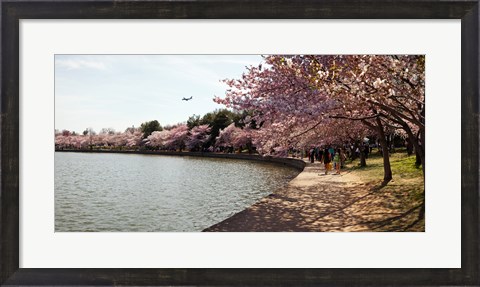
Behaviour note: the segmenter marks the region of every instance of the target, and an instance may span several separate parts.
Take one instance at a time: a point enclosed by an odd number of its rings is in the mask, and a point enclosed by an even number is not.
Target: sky
[[[128,127],[138,127],[141,123],[152,120],[158,120],[162,126],[185,122],[194,114],[201,116],[224,106],[213,102],[213,96],[224,96],[227,86],[219,80],[230,78],[240,78],[247,66],[260,64],[263,58],[259,55],[55,55],[55,128],[60,131],[64,129],[81,133],[87,128],[93,128],[97,133],[103,128],[112,128],[116,131],[123,131]],[[183,97],[194,97],[189,101],[182,101]]]

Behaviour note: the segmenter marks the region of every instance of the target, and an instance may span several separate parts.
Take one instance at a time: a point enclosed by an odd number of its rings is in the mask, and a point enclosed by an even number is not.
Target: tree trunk
[[[367,165],[366,163],[365,148],[362,144],[362,147],[361,145],[359,149],[360,151],[360,165],[361,167],[365,167]]]
[[[359,144],[355,143],[354,142],[353,149],[351,152],[351,157],[352,161],[356,159],[357,158],[356,154],[356,150],[358,146],[358,145]]]
[[[383,183],[385,184],[389,182],[393,178],[392,175],[391,167],[389,159],[389,155],[388,146],[387,142],[385,138],[385,133],[380,118],[376,119],[377,126],[377,130],[379,137],[380,144],[382,148],[383,152],[384,177]]]
[[[409,142],[413,145],[415,150],[416,156],[416,164],[418,168],[418,163],[422,164],[423,177],[425,177],[425,149],[424,151],[425,142],[424,137],[425,139],[425,132],[424,128],[420,128],[420,132],[416,137],[406,122],[401,120],[400,118],[396,117],[396,122],[402,125],[403,129],[407,132]]]
[[[421,120],[423,127],[420,128],[420,137],[421,135],[420,141],[420,145],[422,165],[422,170],[424,177],[425,175],[425,130],[424,126],[425,122],[424,123],[425,111],[425,105],[423,105],[422,108],[421,114],[423,118]]]
[[[407,153],[410,157],[413,153],[413,148],[414,146],[410,138],[411,137],[408,137],[407,142]]]
[[[421,154],[420,156],[420,151],[416,150],[415,151],[416,159],[415,161],[415,165],[417,168],[421,166],[419,165],[422,165]]]
[[[388,150],[390,153],[391,149],[391,144],[390,135],[386,135],[385,137],[387,146],[388,146]]]
[[[421,152],[420,155],[422,166],[422,171],[425,178],[425,148],[424,150],[425,144],[425,131],[426,130],[422,129],[420,135],[421,135],[420,142],[420,146],[419,148]]]
[[[418,219],[420,220],[425,218],[425,197],[422,202],[422,206],[419,212],[419,214]]]
[[[254,153],[253,152],[252,147],[252,143],[248,142],[247,145],[249,155],[250,154]]]

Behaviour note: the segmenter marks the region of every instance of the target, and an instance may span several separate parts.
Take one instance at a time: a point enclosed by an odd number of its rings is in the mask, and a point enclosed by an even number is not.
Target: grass
[[[350,172],[354,175],[369,188],[373,191],[387,203],[389,207],[401,213],[404,213],[423,204],[425,193],[423,172],[421,167],[417,168],[415,165],[415,156],[409,156],[404,152],[391,153],[390,160],[393,178],[388,184],[382,185],[384,173],[383,166],[383,158],[378,152],[374,150],[367,160],[367,167],[360,167],[358,159],[352,162],[348,163],[344,171]],[[414,227],[408,230],[421,231],[424,226],[424,218],[416,223]],[[418,219],[411,213],[409,217],[408,221],[414,222]],[[420,208],[417,208],[415,214],[419,214]]]
[[[408,180],[419,179],[423,179],[422,169],[415,166],[415,156],[409,156],[405,153],[401,152],[390,154],[390,163],[394,180],[404,179]],[[356,160],[347,164],[346,171],[354,171],[356,175],[361,176],[363,180],[368,181],[383,180],[383,157],[378,152],[374,150],[367,160],[367,167],[360,167],[359,163],[359,159]]]

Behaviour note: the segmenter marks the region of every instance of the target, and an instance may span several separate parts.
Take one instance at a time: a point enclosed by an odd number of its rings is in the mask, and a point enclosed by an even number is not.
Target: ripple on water
[[[200,231],[239,212],[293,179],[298,173],[296,169],[257,162],[227,159],[119,154],[69,153],[55,152],[55,228],[56,232],[71,231],[99,231],[103,232],[114,231],[132,232],[139,231],[165,232],[186,231]]]

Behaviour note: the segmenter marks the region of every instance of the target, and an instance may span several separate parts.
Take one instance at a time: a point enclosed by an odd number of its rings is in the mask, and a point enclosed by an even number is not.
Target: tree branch
[[[372,116],[358,117],[351,117],[339,115],[330,116],[330,118],[342,119],[355,120],[364,120],[376,118],[380,116],[381,115],[377,114]]]
[[[300,133],[291,137],[290,139],[292,139],[307,133],[308,132],[312,130],[322,123],[322,120],[320,120],[320,121],[315,124],[315,125]]]

